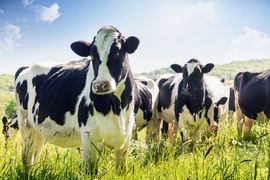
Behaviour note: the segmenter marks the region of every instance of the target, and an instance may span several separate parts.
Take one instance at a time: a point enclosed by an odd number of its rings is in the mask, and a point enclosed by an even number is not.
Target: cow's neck
[[[203,87],[202,88],[192,95],[190,95],[190,98],[191,104],[195,113],[198,113],[198,111],[202,110],[205,105],[205,100],[206,88],[206,84],[204,80],[201,82],[203,83],[197,86]]]
[[[124,76],[121,77],[125,77],[117,83],[117,88],[115,92],[103,95],[100,95],[94,94],[91,89],[90,96],[90,98],[96,110],[101,113],[105,116],[106,115],[112,110],[114,114],[119,115],[122,110],[126,108],[128,109],[129,107],[130,102],[132,101],[134,97],[132,96],[134,84],[134,78],[130,70],[130,68]]]

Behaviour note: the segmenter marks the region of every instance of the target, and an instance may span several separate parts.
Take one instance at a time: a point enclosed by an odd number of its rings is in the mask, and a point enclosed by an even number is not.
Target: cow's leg
[[[152,140],[153,132],[155,127],[155,123],[154,120],[149,120],[151,121],[147,124],[146,129],[146,146],[147,144],[149,148],[150,147]]]
[[[92,132],[88,133],[89,132],[84,131],[82,135],[81,134],[82,140],[82,145],[84,156],[84,160],[87,168],[89,172],[93,175],[98,173],[98,169],[96,161],[97,161],[97,147],[98,149],[97,143],[93,137],[91,137],[92,133],[91,135]]]
[[[170,142],[174,147],[177,138],[178,126],[178,124],[177,123],[173,121],[172,125],[171,123],[170,133],[168,133],[169,136],[168,137]]]
[[[248,118],[246,118],[245,122],[244,137],[246,139],[249,137],[252,126],[254,122],[254,121]]]
[[[28,171],[33,162],[33,151],[35,143],[34,143],[36,132],[31,130],[29,127],[20,127],[21,136],[22,152],[22,160],[25,170]]]
[[[138,139],[137,131],[138,133],[137,129],[134,129],[132,132],[132,140],[133,140],[137,141]]]
[[[129,153],[127,153],[129,146],[130,138],[129,136],[126,140],[126,141],[122,149],[115,150],[115,156],[116,170],[118,174],[120,174],[126,172],[127,160],[127,154]]]
[[[160,128],[161,130],[162,119],[161,118],[157,118],[155,122],[153,133],[153,138],[154,142],[158,142],[160,138]]]
[[[238,101],[237,95],[235,98],[235,106],[237,118],[237,122],[238,136],[241,137],[242,133],[243,124],[245,120],[245,118],[241,110],[237,101]]]

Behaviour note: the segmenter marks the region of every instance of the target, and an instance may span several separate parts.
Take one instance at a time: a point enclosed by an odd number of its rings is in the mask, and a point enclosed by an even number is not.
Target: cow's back
[[[178,93],[179,87],[181,83],[182,79],[182,74],[178,73],[179,74],[167,74],[163,75],[159,78],[158,78],[156,82],[159,88],[159,93],[157,99],[157,110],[158,116],[168,122],[173,122],[171,121],[175,120],[175,99]]]

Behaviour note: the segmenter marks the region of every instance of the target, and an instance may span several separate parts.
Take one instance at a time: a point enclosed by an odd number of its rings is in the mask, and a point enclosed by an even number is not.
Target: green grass
[[[149,179],[153,180],[164,179],[214,179],[269,179],[270,175],[269,171],[270,167],[270,135],[259,137],[269,131],[269,126],[265,124],[255,124],[252,129],[250,139],[245,141],[237,136],[236,120],[232,125],[226,124],[222,124],[217,136],[215,137],[211,136],[206,138],[204,142],[196,144],[194,152],[186,151],[182,149],[182,143],[179,136],[176,141],[176,146],[172,147],[167,141],[163,141],[163,146],[157,149],[153,145],[149,151],[144,142],[145,136],[145,131],[139,132],[139,141],[131,143],[128,154],[127,167],[127,172],[119,176],[116,174],[114,158],[114,150],[107,148],[103,148],[100,153],[100,158],[98,163],[99,171],[95,179]],[[1,152],[0,159],[0,179],[85,179],[92,179],[84,168],[80,167],[81,160],[79,152],[76,148],[70,149],[63,149],[46,143],[41,156],[37,163],[32,168],[32,173],[26,174],[22,165],[20,152],[21,152],[20,138],[18,134],[6,149],[4,146],[4,136],[0,136],[0,148]]]

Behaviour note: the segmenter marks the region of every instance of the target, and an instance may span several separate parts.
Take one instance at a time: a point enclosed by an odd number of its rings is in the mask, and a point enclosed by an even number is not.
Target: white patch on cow
[[[95,81],[106,81],[110,82],[112,92],[113,91],[116,89],[116,83],[114,79],[111,75],[110,73],[107,65],[109,53],[110,53],[111,46],[116,38],[119,36],[119,33],[112,28],[110,27],[106,27],[108,28],[102,28],[102,30],[97,34],[94,45],[98,48],[97,49],[101,62],[101,63],[99,66],[98,75]]]
[[[114,95],[118,97],[119,100],[121,100],[121,96],[123,91],[124,91],[125,87],[125,80],[127,79],[123,79],[118,83],[115,93],[114,91]]]
[[[178,123],[179,127],[183,133],[185,140],[190,139],[189,136],[191,136],[195,141],[199,139],[200,137],[201,132],[206,123],[205,113],[206,113],[205,107],[197,114],[191,114],[186,105],[184,105],[183,108],[183,112],[179,114],[179,119]],[[201,113],[201,119],[199,115],[199,114]],[[194,115],[196,120],[195,122],[194,120]]]
[[[190,76],[193,72],[195,68],[198,64],[199,63],[193,62],[189,63],[187,63],[187,68],[188,76]]]
[[[228,108],[229,100],[229,95],[230,91],[229,87],[226,82],[226,79],[224,83],[223,84],[220,80],[220,78],[216,77],[208,76],[204,76],[204,79],[208,87],[212,94],[212,103],[216,103],[217,102],[223,97],[227,97],[227,101],[224,105],[220,105],[218,106],[220,121],[223,122],[226,120],[229,107]],[[212,104],[211,107],[214,107],[214,104]],[[210,122],[210,124],[213,124],[214,122]],[[211,119],[209,120],[211,121]]]
[[[91,140],[95,143],[101,143],[103,140],[105,145],[109,147],[114,147],[115,150],[121,149],[124,145],[129,139],[132,133],[132,128],[135,121],[134,115],[133,112],[133,108],[134,106],[132,101],[128,106],[120,112],[119,116],[115,115],[112,110],[105,116],[94,108],[94,112],[95,116],[93,117],[89,117],[89,121],[88,119],[86,126],[91,127],[93,131],[92,134]]]

